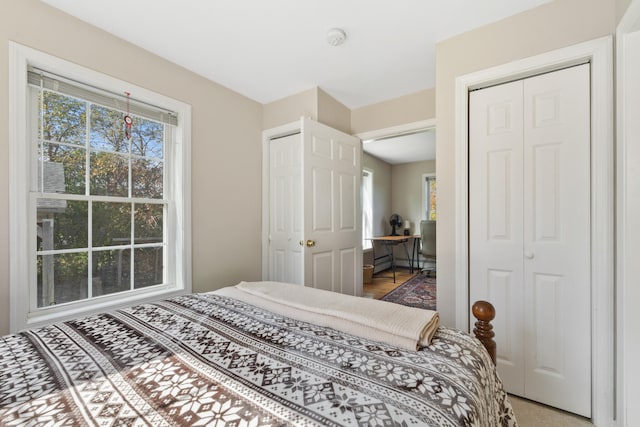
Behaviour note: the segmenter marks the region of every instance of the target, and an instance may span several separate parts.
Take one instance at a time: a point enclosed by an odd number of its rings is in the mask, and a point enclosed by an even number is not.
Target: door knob
[[[306,242],[306,246],[309,247],[314,247],[316,244],[317,243],[313,240],[307,240]]]
[[[534,254],[531,252],[525,252],[524,255],[527,259],[532,259],[534,258]]]

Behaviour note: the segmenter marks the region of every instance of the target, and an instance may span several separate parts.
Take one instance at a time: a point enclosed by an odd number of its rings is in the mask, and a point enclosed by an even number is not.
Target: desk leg
[[[406,254],[407,258],[410,262],[410,271],[411,275],[413,273],[412,264],[412,260],[410,256],[409,257],[409,252],[405,241],[404,243],[403,241],[403,245],[405,252],[405,256]]]
[[[393,249],[393,245],[386,242],[382,242],[383,247],[384,246],[386,254],[384,257],[389,257],[391,261],[391,266],[393,278],[393,280],[394,284],[396,280],[395,275],[395,261]]]
[[[387,249],[388,253],[389,253],[390,253],[391,260],[391,264],[393,276],[393,282],[396,283],[395,264],[394,250],[393,252],[394,247],[393,245],[385,245]],[[391,246],[390,251],[390,252],[389,251],[389,247]]]
[[[416,239],[414,238],[413,240],[412,247],[410,263],[410,270],[411,274],[413,274],[414,266],[414,255],[416,251]]]
[[[420,239],[414,237],[413,240],[412,256],[411,263],[412,272],[413,274],[414,264],[415,262],[415,269],[419,269],[419,247]]]
[[[415,261],[416,247],[416,243],[417,239],[413,239],[413,245],[411,248],[411,274],[413,274],[413,264]]]
[[[372,241],[372,256],[373,272],[371,273],[375,274],[376,261],[375,252],[375,242]]]

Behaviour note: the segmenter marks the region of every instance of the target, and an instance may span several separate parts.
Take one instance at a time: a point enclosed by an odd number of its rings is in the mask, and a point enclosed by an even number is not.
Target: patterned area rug
[[[382,300],[419,308],[432,310],[436,310],[436,277],[429,277],[424,273],[419,273],[405,282],[380,299]]]

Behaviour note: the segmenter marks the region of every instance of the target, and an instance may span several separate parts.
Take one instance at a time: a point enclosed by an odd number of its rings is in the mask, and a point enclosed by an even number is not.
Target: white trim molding
[[[608,36],[458,77],[455,83],[455,263],[456,328],[469,331],[469,284],[468,175],[468,92],[472,90],[519,79],[587,62],[591,64],[591,229],[592,246],[591,263],[592,323],[592,419],[596,426],[614,426],[614,271],[614,207],[613,74],[613,38]]]
[[[428,119],[420,121],[404,124],[370,131],[362,132],[354,135],[362,141],[366,141],[374,139],[386,138],[393,136],[399,136],[416,132],[432,129],[436,128],[436,123],[435,119]]]
[[[640,370],[637,366],[637,360],[640,355],[640,316],[636,307],[640,299],[640,294],[636,283],[640,268],[637,261],[640,254],[637,233],[640,228],[640,200],[638,196],[640,175],[637,166],[640,162],[640,152],[637,147],[640,136],[640,127],[638,123],[638,112],[640,108],[640,95],[638,77],[640,68],[640,0],[634,0],[629,5],[616,30],[616,86],[617,90],[616,119],[617,142],[616,165],[617,178],[616,187],[616,264],[617,376],[617,408],[618,422],[620,426],[637,426],[640,422],[640,409],[637,404],[640,394],[640,386],[637,381]]]

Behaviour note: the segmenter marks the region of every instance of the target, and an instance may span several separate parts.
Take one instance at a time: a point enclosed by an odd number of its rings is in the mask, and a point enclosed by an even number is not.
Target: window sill
[[[152,291],[148,290],[143,292],[136,293],[132,293],[125,297],[118,295],[107,296],[103,299],[93,299],[89,301],[62,304],[58,306],[54,306],[34,312],[30,312],[25,322],[20,322],[14,329],[12,326],[12,332],[18,332],[22,330],[37,327],[45,326],[49,324],[92,315],[104,312],[173,297],[189,293],[188,290],[164,286]]]

